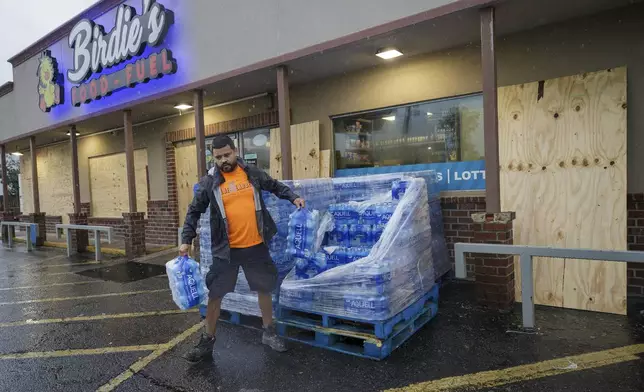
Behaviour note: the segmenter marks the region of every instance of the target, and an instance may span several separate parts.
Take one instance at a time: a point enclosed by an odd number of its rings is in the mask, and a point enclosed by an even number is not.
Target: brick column
[[[89,244],[89,232],[85,230],[69,230],[69,234],[71,238],[71,245],[72,249],[79,253],[86,252]],[[79,225],[88,225],[88,219],[87,214],[82,213],[78,214],[72,214],[68,214],[69,218],[70,224]]]
[[[475,267],[475,276],[478,298],[481,303],[487,306],[501,310],[508,310],[512,308],[515,298],[514,256],[494,254],[472,254]],[[500,244],[513,245],[513,233],[512,228],[515,215],[512,211],[503,213],[478,213],[472,214],[473,226],[473,243]]]
[[[42,213],[30,213],[27,217],[26,222],[38,224],[38,230],[36,236],[36,246],[43,246],[46,239],[46,214],[41,212]]]
[[[12,228],[8,227],[4,227],[1,234],[2,238],[2,242],[6,245],[8,242],[9,238],[8,236],[10,231],[12,231]],[[2,213],[2,221],[16,221],[16,218],[14,214],[10,212],[5,211],[3,212]]]
[[[145,255],[146,251],[145,244],[145,230],[146,230],[144,217],[146,215],[141,212],[139,213],[123,213],[123,217],[125,230],[125,242],[126,258],[131,259]]]

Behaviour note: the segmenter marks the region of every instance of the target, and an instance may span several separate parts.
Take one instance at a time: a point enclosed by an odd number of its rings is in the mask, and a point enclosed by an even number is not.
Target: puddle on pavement
[[[165,266],[132,262],[128,262],[120,264],[114,265],[77,272],[78,275],[109,281],[124,283],[146,279],[152,277],[161,275],[166,273]]]

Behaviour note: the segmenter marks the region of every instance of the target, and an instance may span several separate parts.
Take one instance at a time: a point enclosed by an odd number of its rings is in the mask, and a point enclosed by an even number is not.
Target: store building
[[[644,250],[644,159],[637,151],[644,143],[644,113],[635,110],[644,99],[644,3],[630,0],[584,0],[564,3],[551,0],[437,0],[325,2],[268,1],[244,2],[157,0],[103,0],[12,58],[15,82],[0,87],[0,141],[6,154],[21,154],[21,204],[18,212],[5,207],[4,217],[44,222],[39,238],[52,234],[56,221],[113,225],[132,256],[141,253],[147,244],[173,244],[199,174],[209,168],[209,138],[222,132],[234,136],[243,157],[280,178],[307,178],[430,168],[438,171],[441,184],[446,235],[451,244],[492,238],[524,244],[588,248]],[[536,303],[624,314],[627,300],[644,297],[644,268],[601,262],[567,266],[564,260],[540,260],[536,272]],[[491,268],[482,261],[473,260],[470,273],[488,284],[484,297],[503,306],[513,299],[517,275],[511,259]],[[515,212],[516,220],[502,224],[502,238],[471,219],[471,213]]]

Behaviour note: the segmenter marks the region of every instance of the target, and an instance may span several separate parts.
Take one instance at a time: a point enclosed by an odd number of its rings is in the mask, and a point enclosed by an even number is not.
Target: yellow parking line
[[[150,354],[134,363],[125,371],[102,386],[96,391],[101,392],[108,392],[113,390],[122,383],[126,381],[139,372],[156,359],[179,344],[203,327],[203,323],[198,323],[174,338],[166,344],[162,345]]]
[[[88,281],[73,282],[65,283],[60,283],[44,285],[28,286],[12,287],[0,288],[0,291],[23,290],[30,289],[36,289],[53,287],[66,286],[79,285],[83,285],[95,283],[101,283],[101,281],[90,280]]]
[[[88,262],[73,263],[71,262],[59,264],[46,265],[48,264],[33,266],[33,268],[19,268],[15,270],[12,270],[15,272],[29,270],[35,270],[47,268],[63,267],[67,267],[67,266],[71,267],[80,266],[93,265],[100,264],[103,262],[97,261],[90,261]]]
[[[113,319],[120,319],[145,317],[193,313],[197,313],[199,309],[192,309],[184,311],[177,309],[178,310],[156,311],[131,313],[109,314],[90,316],[83,316],[35,320],[29,320],[12,322],[0,323],[0,328],[15,327],[31,325],[36,325],[62,323],[77,322],[93,321]]]
[[[142,351],[153,351],[164,345],[153,344],[151,345],[125,346],[115,347],[109,347],[93,349],[86,349],[64,350],[41,352],[32,352],[13,354],[0,354],[0,360],[31,359],[53,358],[60,357],[80,356],[97,355],[101,355],[115,353],[120,353]]]
[[[644,353],[644,344],[638,344],[629,346],[556,359],[498,370],[475,373],[424,382],[400,388],[390,389],[384,392],[430,392],[479,389],[496,387],[508,384],[536,379],[611,365],[629,361],[642,360],[636,355]]]
[[[113,293],[90,295],[71,297],[47,298],[28,300],[12,302],[8,302],[0,303],[0,306],[37,303],[56,302],[72,300],[85,299],[100,298],[122,296],[128,296],[142,294],[165,292],[170,291],[167,289],[156,289],[158,290],[153,290],[133,291],[129,292]]]

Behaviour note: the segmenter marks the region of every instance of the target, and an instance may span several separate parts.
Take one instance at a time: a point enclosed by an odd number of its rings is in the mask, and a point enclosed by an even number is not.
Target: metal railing
[[[113,231],[112,227],[102,226],[67,224],[56,224],[56,230],[57,238],[61,238],[61,231],[63,231],[66,238],[67,255],[70,257],[76,252],[72,247],[72,239],[70,234],[70,230],[83,230],[94,233],[95,251],[95,260],[98,261],[102,260],[101,245],[101,240],[100,233],[106,233],[108,243],[112,243]]]
[[[462,279],[467,277],[465,258],[464,253],[498,254],[519,256],[521,275],[521,291],[523,327],[532,330],[535,326],[535,308],[533,295],[534,291],[533,282],[533,257],[546,257],[570,259],[598,260],[603,261],[623,262],[644,263],[644,252],[577,249],[556,248],[532,246],[466,243],[456,243],[455,248],[455,276]]]
[[[13,239],[15,232],[15,228],[25,228],[25,240],[28,253],[34,250],[34,245],[32,241],[32,236],[38,232],[39,225],[35,223],[24,222],[10,221],[4,221],[0,223],[0,227],[3,233],[3,238],[5,237],[4,233],[5,229],[7,232],[6,236],[8,243],[9,248],[13,247]]]

